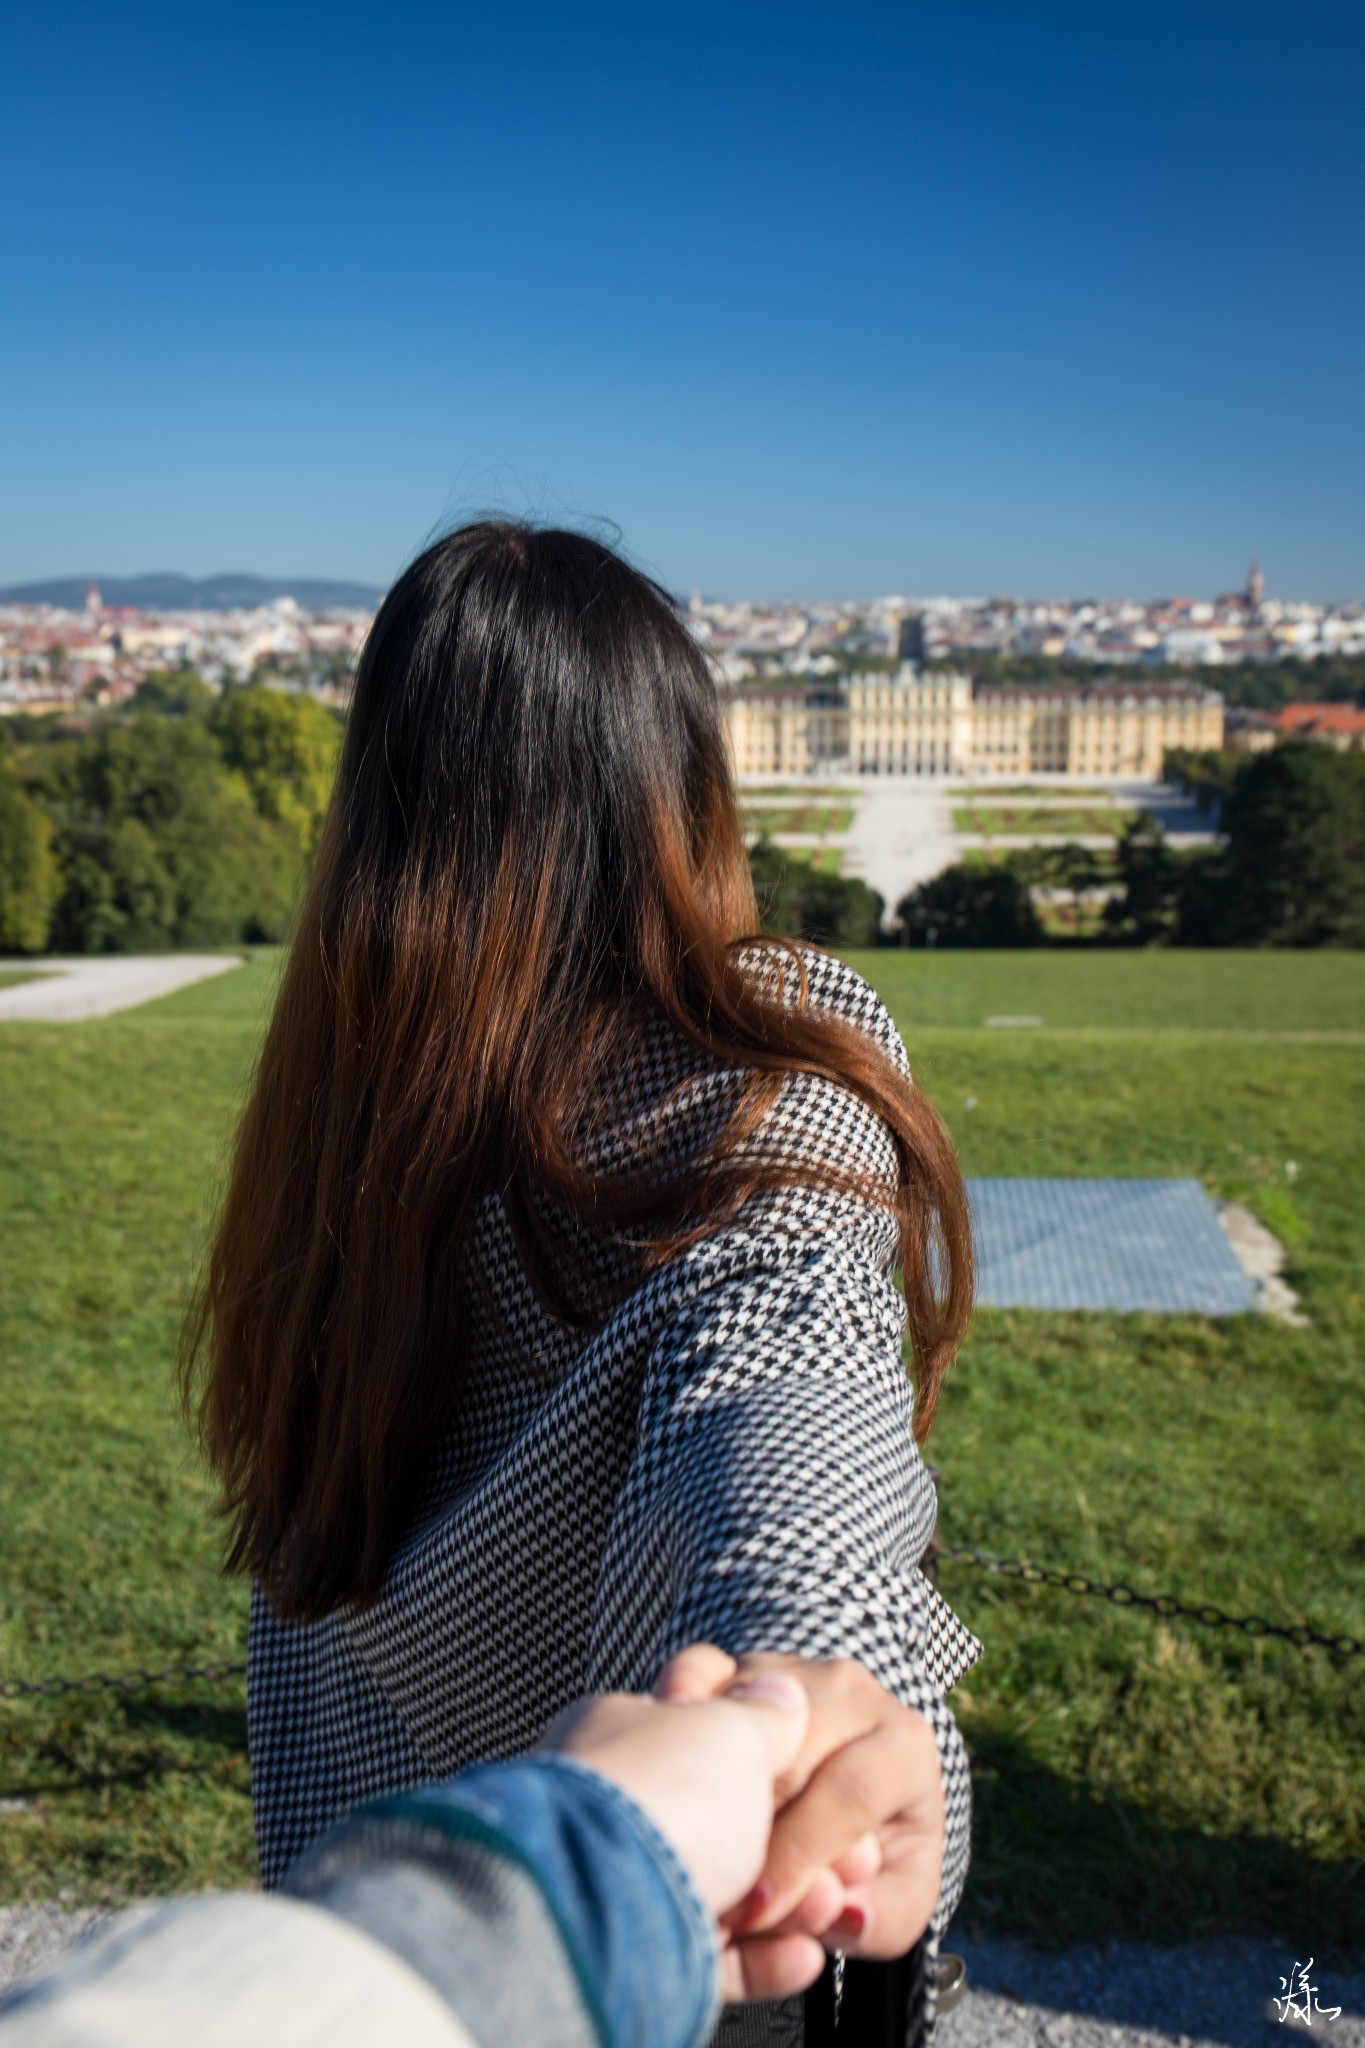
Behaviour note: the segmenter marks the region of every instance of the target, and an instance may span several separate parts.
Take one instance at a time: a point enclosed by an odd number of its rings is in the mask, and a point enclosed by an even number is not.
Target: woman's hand
[[[778,1677],[796,1678],[811,1698],[810,1722],[800,1748],[776,1781],[778,1812],[762,1876],[742,1905],[725,1918],[742,1953],[758,1940],[782,1940],[803,1932],[853,1956],[888,1959],[907,1951],[927,1928],[938,1895],[944,1842],[944,1801],[935,1737],[926,1717],[902,1705],[852,1659],[819,1662],[788,1655],[755,1652],[736,1660],[711,1646],[695,1645],[673,1657],[656,1682],[656,1695],[669,1702],[711,1700]]]
[[[723,1925],[724,1916],[749,1894],[765,1863],[773,1820],[775,1784],[787,1773],[803,1747],[810,1714],[809,1694],[794,1676],[774,1671],[746,1690],[673,1704],[624,1694],[585,1699],[562,1714],[543,1738],[542,1747],[570,1755],[613,1781],[645,1811],[679,1854],[703,1900],[721,1924],[722,1991],[726,2002],[787,1997],[816,1981],[825,1953],[810,1931],[795,1925],[736,1943]]]

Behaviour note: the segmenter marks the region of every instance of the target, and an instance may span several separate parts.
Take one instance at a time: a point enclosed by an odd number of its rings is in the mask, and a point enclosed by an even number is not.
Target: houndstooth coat
[[[283,1623],[255,1592],[249,1642],[249,1733],[256,1831],[264,1882],[272,1887],[320,1831],[363,1799],[530,1748],[559,1709],[587,1690],[649,1688],[665,1659],[689,1642],[856,1658],[899,1699],[924,1711],[936,1731],[946,1793],[948,1844],[930,1953],[961,1892],[969,1855],[970,1795],[966,1753],[943,1695],[980,1655],[980,1646],[917,1570],[935,1523],[935,1493],[911,1434],[912,1391],[901,1362],[904,1307],[891,1278],[898,1232],[888,1211],[852,1196],[796,1188],[752,1200],[732,1222],[638,1283],[593,1335],[547,1317],[522,1271],[499,1200],[484,1202],[474,1231],[471,1360],[458,1411],[376,1605],[305,1626]],[[743,1079],[651,1017],[585,1143],[602,1170],[681,1160],[725,1127]],[[891,1179],[897,1166],[888,1130],[851,1092],[815,1076],[788,1076],[754,1140],[769,1156],[830,1161]],[[908,1072],[902,1041],[878,996],[842,962],[808,953],[809,1000],[860,1028]],[[622,1249],[580,1227],[574,1253],[595,1285],[620,1288]],[[744,2039],[792,2039],[775,2020],[768,2037],[745,2025]]]

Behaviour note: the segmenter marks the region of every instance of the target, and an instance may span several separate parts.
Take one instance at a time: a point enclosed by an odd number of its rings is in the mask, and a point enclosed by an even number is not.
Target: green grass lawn
[[[993,1014],[1038,1014],[1053,1029],[1167,1033],[1171,1031],[1346,1034],[1365,1037],[1365,956],[1335,952],[1226,952],[1153,949],[1075,953],[880,950],[851,956],[891,1006],[912,1050],[925,1030],[981,1026]],[[1036,1105],[1035,1116],[1050,1122],[1058,1107],[1050,1095]]]
[[[783,845],[780,849],[784,863],[790,867],[801,865],[809,867],[813,872],[836,875],[842,872],[844,849],[839,846],[800,847]]]
[[[954,829],[960,833],[987,837],[1028,835],[1078,837],[1121,833],[1137,816],[1133,811],[1117,809],[1112,803],[1099,802],[1093,805],[1079,803],[1065,807],[970,804],[953,808]]]
[[[0,988],[11,987],[38,978],[35,970],[27,969],[4,968],[0,966]]]
[[[820,781],[802,785],[782,785],[748,784],[742,786],[739,793],[741,804],[746,806],[769,804],[824,802],[855,803],[861,793],[855,788],[830,786]]]
[[[0,1442],[0,1667],[7,1679],[164,1665],[199,1656],[238,1658],[244,1641],[245,1593],[217,1572],[217,1530],[170,1388],[179,1313],[233,1117],[248,1075],[275,970],[262,961],[140,1009],[78,1026],[0,1024]],[[143,1696],[0,1702],[0,1898],[66,1888],[98,1897],[232,1881],[253,1870],[243,1689],[240,1685],[171,1688]]]
[[[1190,1175],[1254,1209],[1282,1238],[1312,1327],[1301,1331],[1254,1316],[1227,1320],[982,1311],[948,1385],[929,1453],[942,1470],[943,1539],[1321,1629],[1365,1636],[1361,1495],[1365,1079],[1365,961],[1360,956],[1166,953],[1077,956],[872,954],[855,957],[897,1014],[920,1079],[946,1115],[969,1173]],[[977,1770],[977,1838],[968,1916],[1045,1938],[1262,1929],[1346,1951],[1364,1942],[1365,1659],[1337,1668],[1330,1656],[1132,1613],[1058,1591],[1026,1588],[946,1564],[942,1588],[986,1642],[987,1655],[956,1697]],[[1045,1027],[1022,1033],[981,1028],[986,1015],[1034,1013]]]
[[[1337,1631],[1365,1634],[1360,1510],[1365,959],[1346,955],[1131,953],[989,955],[879,952],[855,957],[896,1011],[917,1068],[974,1172],[1191,1174],[1256,1209],[1287,1243],[1310,1324],[982,1312],[950,1381],[929,1452],[942,1471],[944,1538]],[[217,1534],[171,1390],[179,1309],[271,991],[272,963],[261,961],[145,1008],[81,1026],[0,1025],[0,1669],[16,1678],[241,1655],[246,1597],[216,1573]],[[956,1695],[977,1771],[977,1846],[968,1917],[1045,1937],[1270,1929],[1321,1954],[1365,1941],[1360,1882],[1365,1666],[1015,1585],[945,1564],[941,1584],[986,1643],[987,1656]],[[239,1879],[252,1873],[243,1690],[235,1684],[0,1703],[0,1899],[60,1890],[107,1897]],[[984,1028],[992,1014],[1038,1014],[1044,1026],[1022,1033]]]
[[[853,805],[810,800],[778,807],[745,803],[742,814],[746,831],[755,834],[816,834],[845,833],[850,829],[853,817]]]
[[[1029,799],[1073,797],[1087,805],[1117,802],[1116,794],[1112,789],[1101,787],[1087,787],[1081,777],[1068,777],[1066,784],[1010,784],[987,780],[978,784],[952,788],[947,792],[950,797],[974,801],[1018,803]]]

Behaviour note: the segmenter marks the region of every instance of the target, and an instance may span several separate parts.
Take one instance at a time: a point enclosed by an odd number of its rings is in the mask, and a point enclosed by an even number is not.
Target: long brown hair
[[[229,1566],[255,1575],[280,1613],[305,1620],[376,1596],[432,1447],[460,1401],[466,1324],[464,1255],[477,1203],[501,1194],[532,1282],[555,1315],[585,1320],[541,1227],[547,1192],[572,1218],[628,1229],[647,1263],[665,1260],[768,1187],[849,1178],[770,1160],[746,1144],[788,1073],[819,1073],[857,1093],[890,1127],[899,1157],[899,1183],[868,1190],[898,1217],[921,1438],[971,1307],[971,1248],[965,1193],[952,1146],[933,1108],[864,1035],[804,1002],[784,1000],[752,964],[757,914],[713,683],[704,658],[663,591],[589,536],[488,521],[463,528],[424,552],[386,596],[363,653],[335,793],[237,1143],[221,1218],[182,1348],[182,1379],[230,1519]],[[640,1003],[651,1005],[700,1048],[751,1073],[727,1131],[678,1174],[595,1174],[575,1150],[575,1131],[601,1077],[621,1067]]]

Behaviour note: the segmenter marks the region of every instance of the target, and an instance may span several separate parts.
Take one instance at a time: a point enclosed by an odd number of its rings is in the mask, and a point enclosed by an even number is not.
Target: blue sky
[[[0,180],[8,309],[0,327],[0,583],[67,571],[224,570],[390,579],[427,535],[476,508],[615,522],[629,550],[675,588],[734,595],[1209,593],[1239,582],[1259,552],[1272,594],[1365,596],[1365,9],[1355,0],[853,5],[504,7],[252,4],[41,6],[8,9]]]

